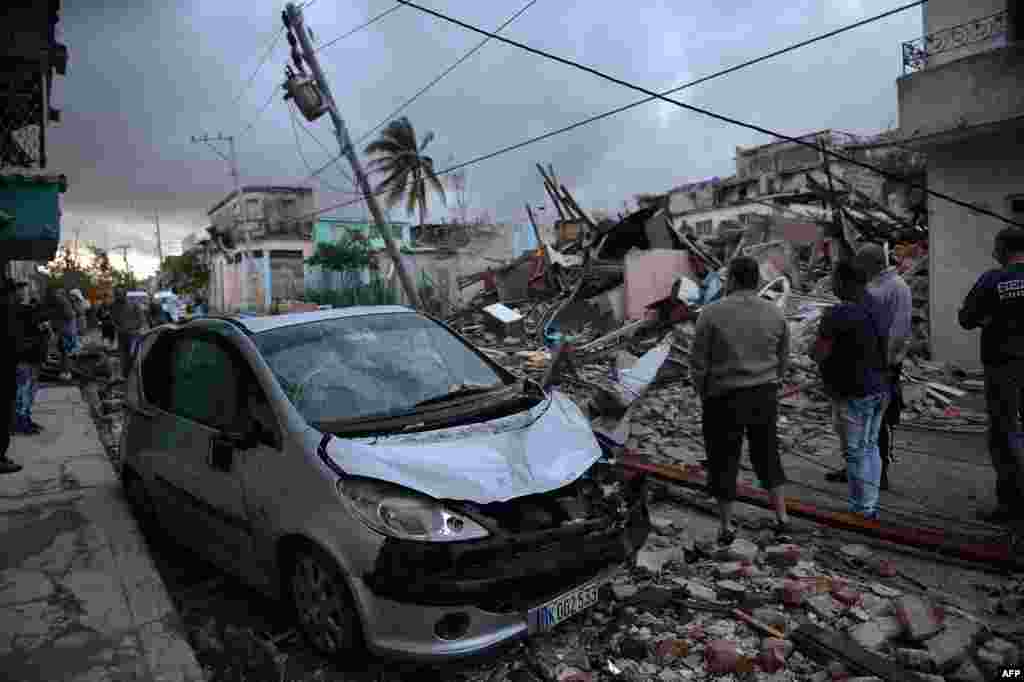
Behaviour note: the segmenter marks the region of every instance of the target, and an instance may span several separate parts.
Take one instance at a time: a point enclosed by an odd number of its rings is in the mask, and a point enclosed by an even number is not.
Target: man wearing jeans
[[[912,293],[908,285],[893,266],[889,266],[885,248],[878,244],[868,243],[857,252],[855,263],[868,279],[866,301],[887,340],[888,381],[890,392],[879,433],[879,446],[881,461],[880,489],[884,491],[889,489],[888,473],[893,460],[893,426],[898,425],[903,407],[901,383],[902,366],[911,336],[912,310]],[[839,471],[826,475],[829,482],[847,481],[845,467]]]
[[[789,532],[787,511],[782,489],[785,479],[778,451],[777,422],[778,390],[789,360],[789,331],[787,323],[780,309],[757,295],[760,278],[758,262],[748,257],[738,257],[730,263],[726,298],[705,307],[698,318],[691,354],[691,382],[702,401],[703,432],[708,458],[708,492],[718,499],[721,527],[717,542],[730,545],[735,537],[731,520],[744,436],[748,439],[751,462],[762,486],[768,490],[776,512],[776,534],[780,538]]]
[[[812,354],[819,365],[825,386],[834,403],[837,428],[846,458],[850,511],[870,519],[877,519],[881,465],[878,444],[879,431],[888,396],[887,369],[887,342],[879,321],[866,303],[866,275],[849,262],[843,261],[837,266],[834,279],[835,292],[842,302],[825,312],[820,323],[818,335]]]
[[[988,446],[997,478],[995,509],[980,515],[985,521],[999,523],[1024,519],[1024,437],[1021,414],[1024,385],[1024,229],[1009,227],[997,234],[993,256],[1001,266],[982,275],[967,296],[959,313],[959,323],[966,331],[981,327],[981,360],[984,367],[986,398],[989,421]]]

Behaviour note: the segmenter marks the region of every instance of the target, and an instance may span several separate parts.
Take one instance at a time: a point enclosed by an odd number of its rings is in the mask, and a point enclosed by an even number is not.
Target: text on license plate
[[[531,614],[535,630],[541,632],[549,630],[565,620],[595,605],[598,601],[599,583],[592,583],[581,587],[560,596],[544,605],[536,608]]]

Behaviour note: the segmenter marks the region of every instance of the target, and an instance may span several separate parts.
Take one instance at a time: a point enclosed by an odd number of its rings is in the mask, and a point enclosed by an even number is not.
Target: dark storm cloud
[[[62,15],[63,38],[72,53],[68,72],[55,93],[65,121],[50,134],[52,167],[68,174],[72,185],[64,201],[68,217],[87,221],[81,236],[102,243],[109,226],[117,243],[128,241],[141,253],[155,253],[150,214],[161,211],[164,241],[175,241],[205,226],[205,211],[233,186],[226,163],[207,147],[190,143],[192,134],[236,134],[243,182],[297,183],[308,178],[309,169],[297,153],[288,113],[278,91],[288,50],[283,39],[248,88],[241,90],[280,24],[278,2],[226,0],[215,3],[193,1],[143,6],[69,3]],[[569,5],[542,0],[506,29],[505,35],[654,89],[667,88],[889,8],[882,0],[680,3],[665,1],[636,4],[579,2]],[[656,102],[468,169],[473,206],[505,219],[520,216],[524,202],[541,203],[545,196],[533,163],[553,163],[561,178],[589,207],[615,210],[636,192],[664,190],[680,182],[731,173],[736,146],[768,142],[770,138]],[[829,127],[869,133],[895,122],[898,43],[920,32],[920,11],[912,11],[676,95],[684,101],[793,135]],[[405,111],[421,135],[433,130],[437,136],[429,149],[440,169],[643,97],[614,84],[493,41]],[[351,134],[358,138],[482,38],[406,7],[320,53]],[[319,45],[391,6],[386,0],[316,1],[305,13]],[[524,3],[435,0],[429,5],[487,29],[495,29]],[[301,147],[310,166],[319,168],[336,148],[326,117],[311,126],[329,152],[300,132]],[[323,207],[349,198],[313,180]],[[328,170],[322,177],[340,190],[349,189],[336,170]],[[364,209],[354,205],[343,211],[356,216]],[[270,108],[256,114],[272,94]]]

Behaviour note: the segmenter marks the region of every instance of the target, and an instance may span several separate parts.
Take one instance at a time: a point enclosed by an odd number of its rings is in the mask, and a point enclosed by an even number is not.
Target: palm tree
[[[368,145],[365,150],[366,154],[374,157],[368,167],[369,172],[383,175],[384,179],[377,185],[376,193],[386,192],[385,202],[390,209],[405,199],[407,215],[412,216],[418,208],[421,226],[425,220],[427,196],[430,189],[440,196],[442,204],[446,204],[444,187],[435,172],[432,158],[422,153],[435,136],[433,132],[427,132],[421,143],[417,142],[415,130],[406,116],[388,123],[379,138]]]

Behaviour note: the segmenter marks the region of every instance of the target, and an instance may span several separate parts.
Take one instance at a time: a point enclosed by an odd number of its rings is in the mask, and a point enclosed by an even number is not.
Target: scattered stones
[[[956,619],[947,624],[946,629],[938,635],[927,641],[927,647],[937,667],[941,672],[949,666],[962,660],[972,645],[980,630],[978,625],[965,619]]]
[[[774,673],[785,667],[787,657],[792,653],[793,644],[787,640],[772,638],[767,638],[761,641],[760,655],[758,659],[760,666],[765,672]]]
[[[757,621],[781,631],[785,633],[788,628],[788,622],[786,616],[780,611],[771,607],[761,607],[754,610],[750,615]]]
[[[660,573],[668,562],[672,562],[685,563],[685,555],[681,548],[677,547],[670,547],[670,548],[658,550],[648,550],[644,549],[639,551],[636,558],[636,566],[647,570],[652,573]]]
[[[714,601],[717,596],[716,592],[711,588],[699,582],[680,578],[672,578],[673,582],[685,589],[688,595],[693,598],[708,601]]]
[[[729,674],[737,672],[737,664],[740,658],[734,641],[720,639],[709,642],[705,648],[705,664],[709,673],[714,674]]]
[[[739,575],[742,571],[744,567],[742,563],[738,561],[731,561],[733,562],[720,563],[715,566],[715,572],[718,577],[723,578],[730,578]]]
[[[736,581],[730,580],[722,580],[715,584],[718,592],[727,598],[732,599],[741,599],[746,595],[747,589],[745,585]]]
[[[897,648],[894,652],[895,659],[902,664],[915,670],[923,672],[929,672],[934,669],[934,661],[929,651],[919,649],[901,648]]]
[[[861,544],[849,544],[843,546],[840,551],[846,556],[850,558],[863,561],[869,558],[872,554],[871,549]]]
[[[900,591],[879,583],[875,583],[871,585],[872,592],[881,597],[893,599],[903,594]]]
[[[849,632],[850,636],[861,646],[869,650],[876,649],[903,632],[904,628],[898,619],[894,617],[882,616],[856,626]]]
[[[620,583],[616,583],[612,585],[613,593],[616,599],[622,601],[630,598],[636,595],[639,591],[635,584],[627,583],[624,584]]]
[[[796,566],[801,560],[802,552],[799,546],[792,544],[780,544],[766,547],[763,553],[763,557],[767,563],[780,566]]]
[[[734,561],[747,562],[752,562],[757,558],[760,551],[756,544],[743,538],[737,538],[725,551],[728,557]]]
[[[942,627],[934,608],[923,600],[913,595],[906,595],[897,600],[895,607],[896,616],[905,627],[909,638],[914,641],[922,641],[936,634]]]
[[[783,584],[782,593],[783,602],[786,606],[797,607],[802,605],[806,596],[806,590],[805,585],[801,582],[792,580],[788,580]]]
[[[944,678],[950,682],[985,682],[985,675],[973,661],[968,660],[963,662],[954,672]]]
[[[667,659],[684,658],[689,655],[690,651],[689,643],[685,640],[677,639],[666,639],[657,644],[655,650],[657,657]]]
[[[666,535],[674,534],[675,528],[673,520],[666,517],[654,514],[650,514],[650,521],[651,527],[657,534]]]
[[[872,593],[863,593],[859,607],[872,616],[887,615],[891,612],[892,602],[877,595]]]
[[[830,594],[821,594],[807,598],[805,602],[809,609],[819,617],[828,621],[835,619],[841,607]]]
[[[52,581],[42,572],[14,569],[0,573],[0,607],[6,607],[13,604],[42,600],[53,594],[54,588]]]
[[[633,637],[628,637],[620,643],[619,648],[621,654],[626,658],[634,660],[642,660],[646,658],[648,654],[648,648],[646,642]]]

